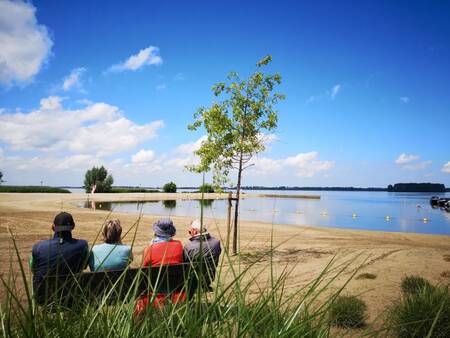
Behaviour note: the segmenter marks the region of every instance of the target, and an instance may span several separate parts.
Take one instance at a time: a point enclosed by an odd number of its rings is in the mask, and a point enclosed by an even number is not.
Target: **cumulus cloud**
[[[282,159],[274,159],[263,157],[256,158],[254,162],[255,166],[252,170],[256,173],[265,175],[286,169],[294,172],[297,177],[312,177],[320,172],[330,170],[334,165],[334,161],[318,160],[319,153],[313,150],[312,152],[302,153]]]
[[[108,71],[112,72],[135,71],[147,65],[158,65],[162,64],[163,60],[159,54],[159,48],[154,46],[150,46],[141,50],[136,54],[131,56],[125,61],[121,63],[116,64],[110,67]]]
[[[417,155],[415,155],[403,153],[399,155],[399,156],[395,161],[395,163],[400,165],[412,162],[420,159],[421,158]]]
[[[183,154],[187,155],[191,155],[200,148],[203,142],[207,140],[207,136],[205,135],[196,140],[196,141],[183,144],[182,144],[175,148],[175,153]]]
[[[411,163],[403,165],[402,169],[409,170],[413,171],[422,170],[431,166],[432,162],[433,161],[427,160],[429,161],[425,161],[417,163]]]
[[[441,170],[443,171],[441,172],[448,173],[450,174],[450,161],[445,164],[443,166]]]
[[[33,78],[40,70],[50,53],[53,43],[48,34],[46,27],[38,24],[35,14],[35,9],[32,4],[19,1],[2,0],[0,4],[0,83],[7,86],[15,84],[25,84],[33,79]]]
[[[60,97],[52,96],[41,100],[41,107],[28,113],[20,112],[0,115],[0,141],[6,144],[13,150],[64,151],[69,151],[80,154],[95,154],[99,156],[111,154],[131,149],[144,142],[157,136],[157,132],[163,125],[163,121],[154,121],[147,124],[137,124],[126,118],[117,107],[104,103],[92,103],[81,109],[70,110],[63,108]]]
[[[62,89],[65,91],[69,91],[70,89],[75,88],[79,90],[83,90],[83,85],[82,87],[81,79],[82,75],[86,72],[86,69],[82,67],[78,68],[76,68],[72,70],[70,74],[66,77],[65,78],[62,85]]]
[[[141,150],[132,156],[132,163],[138,164],[143,163],[148,163],[154,160],[155,159],[155,155],[154,151],[150,150],[145,150],[143,149]]]
[[[404,104],[405,104],[409,103],[410,99],[410,98],[406,96],[402,96],[401,98],[400,96],[400,101]]]

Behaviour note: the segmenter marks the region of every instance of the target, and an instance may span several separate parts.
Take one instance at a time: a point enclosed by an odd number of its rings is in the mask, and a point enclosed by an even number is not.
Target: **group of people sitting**
[[[122,243],[122,228],[119,220],[109,220],[102,229],[103,243],[94,245],[90,251],[87,241],[73,238],[72,234],[75,224],[72,215],[66,212],[60,212],[55,218],[52,227],[54,234],[52,239],[40,241],[33,246],[30,264],[33,274],[33,283],[34,289],[42,282],[45,276],[54,274],[67,275],[81,272],[88,266],[91,271],[123,270],[133,261],[133,255],[131,247]],[[195,261],[201,258],[207,261],[209,266],[214,268],[213,275],[221,253],[220,241],[209,234],[206,228],[201,226],[200,221],[195,220],[188,226],[189,240],[184,246],[181,241],[172,239],[176,233],[176,229],[171,219],[161,219],[154,223],[152,228],[154,235],[148,246],[144,249],[141,266],[145,267],[152,266],[170,265]],[[141,296],[136,305],[137,312],[141,312],[149,303],[149,296]],[[184,300],[184,293],[175,295],[175,301]],[[164,295],[157,295],[156,301],[164,303]]]

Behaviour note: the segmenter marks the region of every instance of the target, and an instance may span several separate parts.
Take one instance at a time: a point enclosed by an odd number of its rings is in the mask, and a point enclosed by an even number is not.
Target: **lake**
[[[358,229],[403,232],[408,232],[450,235],[450,213],[440,209],[434,209],[429,205],[429,200],[432,195],[437,195],[450,198],[450,194],[369,192],[329,191],[247,191],[251,193],[263,193],[321,195],[321,199],[265,198],[247,198],[241,200],[240,215],[243,220],[258,221],[270,223]],[[177,200],[177,201],[131,202],[102,202],[96,204],[96,208],[119,212],[138,213],[142,207],[144,214],[158,215],[163,217],[178,216],[200,216],[200,200]],[[214,200],[204,206],[204,216],[211,218],[226,218],[227,206],[227,200]]]

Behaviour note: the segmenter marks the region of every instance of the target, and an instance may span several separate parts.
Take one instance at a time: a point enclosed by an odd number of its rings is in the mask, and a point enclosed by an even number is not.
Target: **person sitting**
[[[60,212],[54,219],[52,228],[54,235],[52,239],[40,241],[32,246],[32,254],[30,260],[30,265],[33,275],[33,287],[36,291],[46,275],[69,275],[81,272],[86,266],[89,251],[87,241],[73,238],[71,233],[75,227],[75,223],[71,214],[64,212]]]
[[[121,240],[122,228],[119,219],[115,220],[109,220],[103,228],[102,232],[104,243],[93,246],[89,259],[89,267],[91,271],[120,270],[126,268],[133,259],[131,248],[130,246],[122,244]]]
[[[190,236],[189,241],[184,247],[184,262],[201,262],[201,259],[204,259],[206,270],[203,274],[205,277],[205,286],[209,288],[211,283],[215,277],[216,268],[218,264],[221,252],[221,245],[219,240],[210,235],[205,226],[202,227],[200,220],[193,220],[188,229],[188,232]]]
[[[161,219],[153,224],[154,237],[149,246],[144,249],[142,265],[144,267],[150,266],[155,267],[165,265],[171,265],[178,264],[183,262],[183,247],[181,241],[172,239],[176,233],[176,229],[171,219]],[[141,296],[136,305],[135,315],[141,313],[147,307],[152,294]],[[156,296],[153,306],[157,307],[163,305],[165,302],[165,298],[164,287],[161,287],[158,294]],[[179,301],[185,300],[186,296],[184,292],[178,292],[173,294],[172,298],[172,302],[176,303]]]

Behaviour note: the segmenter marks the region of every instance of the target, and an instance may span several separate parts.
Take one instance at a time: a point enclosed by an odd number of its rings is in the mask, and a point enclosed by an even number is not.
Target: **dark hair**
[[[121,242],[122,227],[121,227],[119,218],[116,220],[109,220],[105,225],[103,229],[103,236],[105,243],[112,244],[116,244]]]

